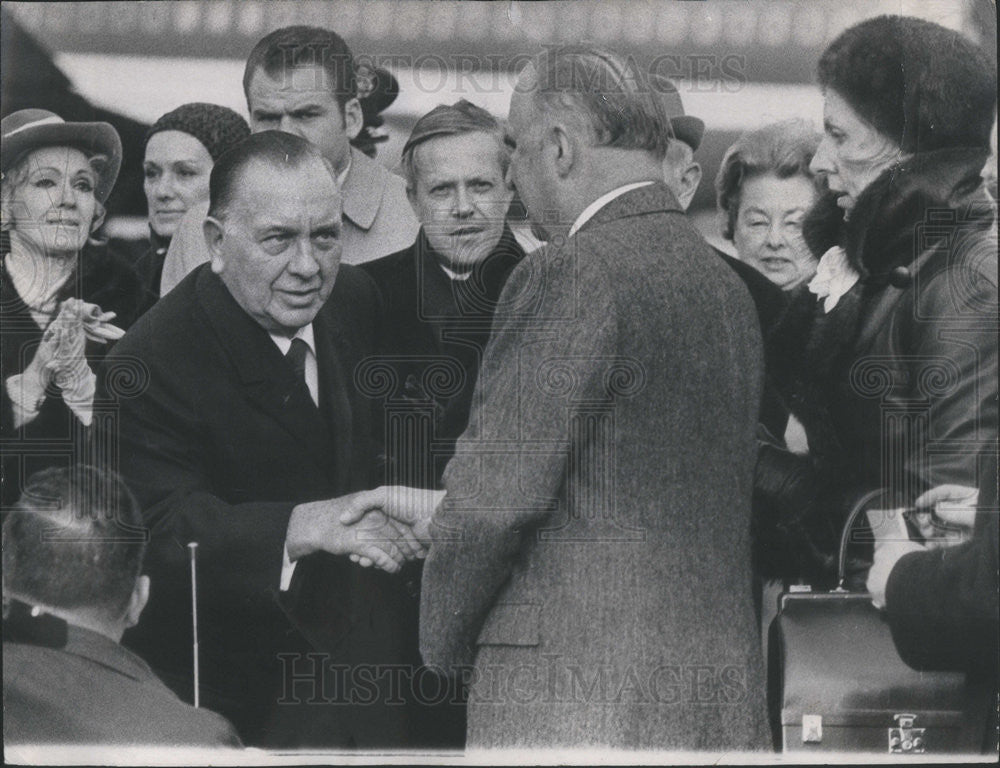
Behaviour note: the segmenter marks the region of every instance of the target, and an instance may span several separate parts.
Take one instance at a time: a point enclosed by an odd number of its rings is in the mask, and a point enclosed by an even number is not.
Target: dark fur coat
[[[761,570],[767,576],[801,577],[828,586],[832,583],[836,546],[847,511],[865,492],[883,487],[889,496],[880,503],[906,507],[925,489],[946,482],[976,485],[974,465],[977,446],[996,438],[996,331],[997,267],[995,205],[985,192],[979,175],[987,154],[977,150],[944,150],[915,156],[887,170],[861,194],[848,220],[832,198],[823,198],[807,217],[803,233],[817,258],[834,245],[841,245],[861,278],[830,312],[803,286],[769,340],[769,364],[782,397],[808,433],[810,456],[793,456],[779,446],[764,446],[758,468],[756,533]],[[928,450],[934,440],[967,446],[942,459]]]

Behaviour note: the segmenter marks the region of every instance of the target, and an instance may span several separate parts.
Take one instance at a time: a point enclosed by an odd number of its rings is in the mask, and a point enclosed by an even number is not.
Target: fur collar
[[[956,210],[966,217],[973,211],[985,229],[992,225],[993,219],[989,206],[976,205],[985,201],[981,173],[988,156],[986,149],[960,148],[917,154],[887,169],[861,193],[849,219],[845,221],[842,210],[836,206],[835,196],[824,196],[809,213],[803,225],[803,233],[812,252],[818,257],[835,244],[844,247],[851,264],[861,273],[863,282],[885,285],[893,268],[907,266],[920,253],[915,240],[916,226],[924,221],[928,210]]]
[[[929,210],[954,211],[965,221],[972,220],[985,229],[993,226],[995,206],[987,203],[980,173],[987,155],[983,150],[958,149],[919,154],[887,170],[861,194],[851,216],[846,222],[834,196],[823,196],[808,214],[803,225],[803,236],[817,257],[833,246],[841,245],[862,277],[828,315],[804,285],[790,297],[789,306],[769,339],[769,366],[776,387],[786,397],[790,409],[806,426],[811,446],[821,454],[836,456],[841,450],[835,424],[827,408],[830,387],[834,387],[855,358],[857,338],[872,306],[892,281],[894,269],[909,266],[922,250],[916,239]]]

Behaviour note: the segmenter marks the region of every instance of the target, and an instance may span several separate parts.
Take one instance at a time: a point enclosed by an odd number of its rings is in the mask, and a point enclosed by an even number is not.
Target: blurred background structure
[[[389,69],[400,82],[400,95],[384,114],[389,140],[379,145],[378,158],[392,169],[398,164],[400,149],[415,119],[436,105],[466,98],[504,118],[515,76],[525,59],[545,46],[587,40],[631,54],[639,64],[676,81],[687,112],[706,121],[706,137],[697,155],[704,169],[703,184],[691,207],[699,226],[717,243],[712,182],[724,151],[744,129],[796,115],[821,124],[821,96],[814,84],[815,63],[826,44],[844,28],[864,18],[891,12],[920,16],[962,31],[996,57],[996,18],[993,0],[705,0],[553,0],[549,2],[468,2],[408,0],[193,0],[37,3],[4,1],[2,13],[2,82],[0,104],[4,115],[29,106],[50,109],[71,120],[108,119],[122,132],[126,161],[110,206],[112,232],[121,236],[146,237],[141,156],[145,126],[170,109],[188,101],[209,101],[246,113],[241,81],[245,57],[259,37],[289,23],[332,27],[348,41],[358,59]]]

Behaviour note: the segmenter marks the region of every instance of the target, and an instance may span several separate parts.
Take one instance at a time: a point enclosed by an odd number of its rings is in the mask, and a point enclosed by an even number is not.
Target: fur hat
[[[881,16],[860,23],[841,33],[825,51],[818,64],[819,82],[824,89],[831,88],[844,98],[861,117],[907,152],[920,152],[953,147],[988,147],[996,103],[996,76],[983,51],[959,33],[922,19],[900,16]]]
[[[234,111],[222,106],[206,103],[187,103],[161,116],[147,132],[146,143],[158,132],[174,130],[189,134],[202,143],[214,161],[224,152],[250,135],[250,129],[246,121]]]

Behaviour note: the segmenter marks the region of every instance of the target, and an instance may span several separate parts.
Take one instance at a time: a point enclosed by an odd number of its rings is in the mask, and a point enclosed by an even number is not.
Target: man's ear
[[[125,620],[127,627],[131,627],[136,626],[150,596],[150,578],[146,575],[140,575],[137,579],[132,592],[126,612]]]
[[[221,221],[212,217],[207,217],[203,224],[203,233],[210,257],[211,269],[217,274],[221,273],[224,265],[221,246],[224,238],[224,229]]]
[[[551,143],[550,150],[554,153],[555,167],[558,175],[563,178],[569,175],[574,165],[576,158],[576,147],[575,138],[565,126],[558,123],[552,126],[549,136]]]
[[[691,162],[684,170],[678,179],[679,191],[679,201],[683,209],[687,210],[700,184],[702,176],[702,170],[700,165],[696,162]]]
[[[345,132],[348,138],[353,140],[360,132],[363,126],[363,113],[358,98],[353,98],[344,104],[343,109]]]

